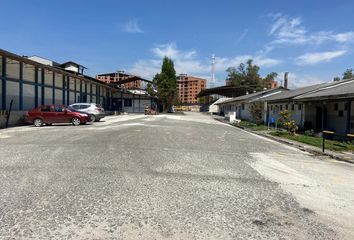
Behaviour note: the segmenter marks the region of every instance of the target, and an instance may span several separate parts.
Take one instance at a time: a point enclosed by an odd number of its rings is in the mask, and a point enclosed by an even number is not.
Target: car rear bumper
[[[101,114],[95,114],[95,117],[101,119],[105,117],[106,115],[103,113],[99,113]]]

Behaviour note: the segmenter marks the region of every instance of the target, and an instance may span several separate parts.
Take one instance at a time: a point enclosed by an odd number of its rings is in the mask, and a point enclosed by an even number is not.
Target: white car
[[[85,113],[89,115],[92,122],[93,121],[97,122],[99,121],[106,116],[103,108],[102,109],[101,105],[94,103],[76,103],[74,104],[69,105],[69,108],[71,108],[79,112],[81,112]]]

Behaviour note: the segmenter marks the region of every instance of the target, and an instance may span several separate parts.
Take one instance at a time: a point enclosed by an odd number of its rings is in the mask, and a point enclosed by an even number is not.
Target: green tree
[[[353,69],[347,69],[343,74],[343,80],[348,79],[350,79],[354,77],[353,74]]]
[[[147,90],[150,95],[157,97],[163,106],[163,111],[165,112],[169,111],[176,100],[176,91],[177,93],[176,84],[176,73],[174,68],[174,64],[172,60],[164,56],[162,67],[160,73],[156,74],[151,84],[147,85]]]
[[[278,74],[274,72],[273,72],[269,74],[264,78],[261,77],[259,73],[260,67],[254,64],[252,59],[250,59],[245,63],[240,63],[240,64],[237,68],[233,67],[229,67],[226,71],[227,71],[228,75],[226,80],[234,86],[244,87],[248,87],[250,91],[251,90],[257,90],[255,91],[263,90],[266,85],[267,82],[275,80]]]
[[[276,72],[272,72],[270,73],[262,80],[267,81],[274,81],[275,79],[278,75]]]
[[[340,77],[334,77],[333,81],[340,81],[341,80]]]
[[[252,117],[256,124],[260,124],[264,122],[263,121],[264,105],[263,102],[253,102],[250,106],[250,112]]]

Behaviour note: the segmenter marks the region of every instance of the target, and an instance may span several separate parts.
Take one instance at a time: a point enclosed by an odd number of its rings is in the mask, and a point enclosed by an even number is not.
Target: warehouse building
[[[11,112],[10,125],[19,125],[23,122],[26,111],[45,104],[58,104],[69,105],[78,102],[88,102],[101,104],[108,111],[112,110],[112,100],[113,94],[121,99],[122,102],[126,102],[127,107],[120,110],[130,110],[136,112],[143,112],[144,104],[151,103],[150,96],[136,96],[132,93],[124,94],[129,101],[122,97],[122,90],[109,85],[89,76],[83,74],[85,67],[72,61],[61,64],[53,61],[36,56],[28,57],[17,55],[4,50],[0,49],[0,111],[0,127],[4,127],[5,116],[11,105]]]

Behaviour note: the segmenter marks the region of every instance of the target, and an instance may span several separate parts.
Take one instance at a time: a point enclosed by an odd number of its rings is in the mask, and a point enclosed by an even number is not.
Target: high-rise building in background
[[[189,104],[198,103],[198,99],[197,96],[200,92],[201,90],[205,90],[206,88],[206,79],[196,77],[187,75],[188,74],[182,74],[177,77],[177,83],[178,97],[180,102],[183,103]]]
[[[141,77],[134,75],[126,73],[123,71],[116,71],[118,72],[109,73],[105,73],[96,75],[96,79],[103,82],[125,88],[126,89],[139,89],[144,88],[144,87],[143,83],[144,81]]]

